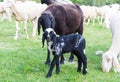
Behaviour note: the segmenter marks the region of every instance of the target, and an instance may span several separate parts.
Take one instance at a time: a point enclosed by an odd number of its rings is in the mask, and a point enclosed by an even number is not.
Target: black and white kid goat
[[[54,56],[54,57],[51,63],[50,68],[48,72],[46,77],[50,77],[52,76],[52,72],[55,65],[56,65],[56,73],[59,73],[60,72],[59,63],[59,57],[65,53],[70,52],[74,53],[77,57],[78,59],[78,65],[77,72],[80,72],[81,71],[82,63],[83,65],[83,74],[86,74],[87,72],[87,59],[85,55],[85,50],[86,42],[84,38],[85,37],[83,37],[79,34],[71,34],[58,37],[56,35],[55,31],[51,28],[47,28],[43,34],[42,39],[42,43],[44,48],[44,43],[46,39],[48,46],[48,47]]]

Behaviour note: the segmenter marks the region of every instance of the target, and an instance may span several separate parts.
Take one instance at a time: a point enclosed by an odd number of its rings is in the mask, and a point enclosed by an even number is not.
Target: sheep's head
[[[56,36],[56,35],[55,31],[51,28],[47,28],[44,32],[42,38],[42,43],[44,48],[44,44],[45,40],[48,42],[54,41],[54,40]]]
[[[40,16],[42,17],[39,17],[38,22],[38,34],[40,34],[40,25],[42,25],[43,33],[45,30],[45,29],[49,28],[53,28],[54,30],[55,26],[55,20],[53,16],[50,12],[46,12],[48,13],[44,13]]]
[[[107,52],[103,54],[102,59],[102,68],[103,72],[109,72],[112,66],[112,57],[110,52]]]

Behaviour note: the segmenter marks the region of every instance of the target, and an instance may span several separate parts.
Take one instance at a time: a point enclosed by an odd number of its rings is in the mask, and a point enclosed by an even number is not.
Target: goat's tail
[[[104,51],[98,50],[100,51],[96,51],[95,54],[96,55],[103,55]]]
[[[40,35],[40,30],[41,26],[40,28],[41,22],[41,18],[39,16],[38,21],[38,26],[37,24],[38,28],[38,35]]]

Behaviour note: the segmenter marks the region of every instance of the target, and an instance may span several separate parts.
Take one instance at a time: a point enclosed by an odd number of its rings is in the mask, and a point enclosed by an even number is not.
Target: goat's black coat
[[[59,65],[59,58],[62,54],[63,56],[63,53],[71,52],[75,54],[77,56],[78,60],[78,66],[77,71],[80,72],[81,70],[82,62],[83,64],[83,74],[86,74],[87,72],[87,58],[86,58],[84,50],[85,50],[86,42],[84,38],[85,37],[83,37],[79,34],[71,34],[63,36],[57,37],[56,38],[56,34],[52,31],[49,33],[46,31],[45,31],[42,38],[43,47],[44,47],[44,43],[46,39],[47,43],[52,42],[52,45],[50,47],[52,52],[54,56],[54,57],[50,66],[49,72],[48,73],[46,77],[50,77],[52,75],[52,71],[55,65],[56,65],[56,72],[58,73],[60,72]],[[48,36],[49,34],[49,38]]]
[[[42,5],[44,3],[48,5],[49,5],[55,2],[57,0],[41,0]]]
[[[69,4],[65,4],[59,5],[53,4],[49,6],[48,7],[42,14],[39,18],[38,21],[38,34],[40,34],[40,26],[41,24],[44,32],[46,28],[53,28],[57,34],[62,35],[64,35],[77,32],[82,35],[83,31],[83,22],[84,18],[83,17],[83,13],[81,9],[78,5]]]
[[[53,28],[57,34],[61,36],[64,35],[72,33],[76,33],[77,32],[82,35],[83,33],[83,22],[84,18],[83,17],[83,13],[81,9],[78,5],[69,4],[65,4],[61,5],[51,4],[42,14],[39,18],[38,21],[38,34],[40,34],[40,25],[42,25],[42,28],[44,32],[46,28]],[[48,56],[46,62],[46,64],[49,64],[50,62],[50,53],[48,49]],[[73,59],[73,55],[71,55],[69,59],[69,61],[72,61]],[[62,60],[64,60],[63,58]]]

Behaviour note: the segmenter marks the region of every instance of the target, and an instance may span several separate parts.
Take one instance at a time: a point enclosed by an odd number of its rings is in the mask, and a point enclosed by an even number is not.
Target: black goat
[[[48,48],[49,47],[51,51],[54,56],[54,57],[51,63],[50,68],[48,72],[46,77],[50,77],[52,76],[52,72],[55,65],[56,65],[56,73],[59,73],[60,72],[59,63],[59,57],[65,53],[70,52],[74,53],[77,57],[78,59],[78,66],[77,71],[80,72],[81,70],[82,64],[83,62],[83,74],[86,74],[87,72],[87,59],[85,55],[85,50],[86,42],[84,38],[85,37],[83,37],[79,34],[71,34],[63,36],[57,37],[55,31],[51,28],[47,28],[44,33],[42,37],[42,43],[44,48],[44,44],[45,40],[46,40],[48,44]]]
[[[46,28],[53,28],[58,35],[60,35],[60,36],[69,34],[78,32],[78,33],[82,35],[83,33],[83,22],[84,18],[83,17],[83,13],[81,9],[78,5],[69,4],[65,4],[61,5],[52,4],[48,6],[48,7],[42,14],[39,18],[38,21],[38,34],[40,34],[40,25],[42,25],[42,28],[44,32]],[[48,49],[48,55],[47,57],[46,64],[50,64],[50,52]],[[74,56],[72,54],[69,59],[69,61],[73,61]],[[63,62],[65,61],[60,61]],[[62,60],[64,60],[63,58]]]

